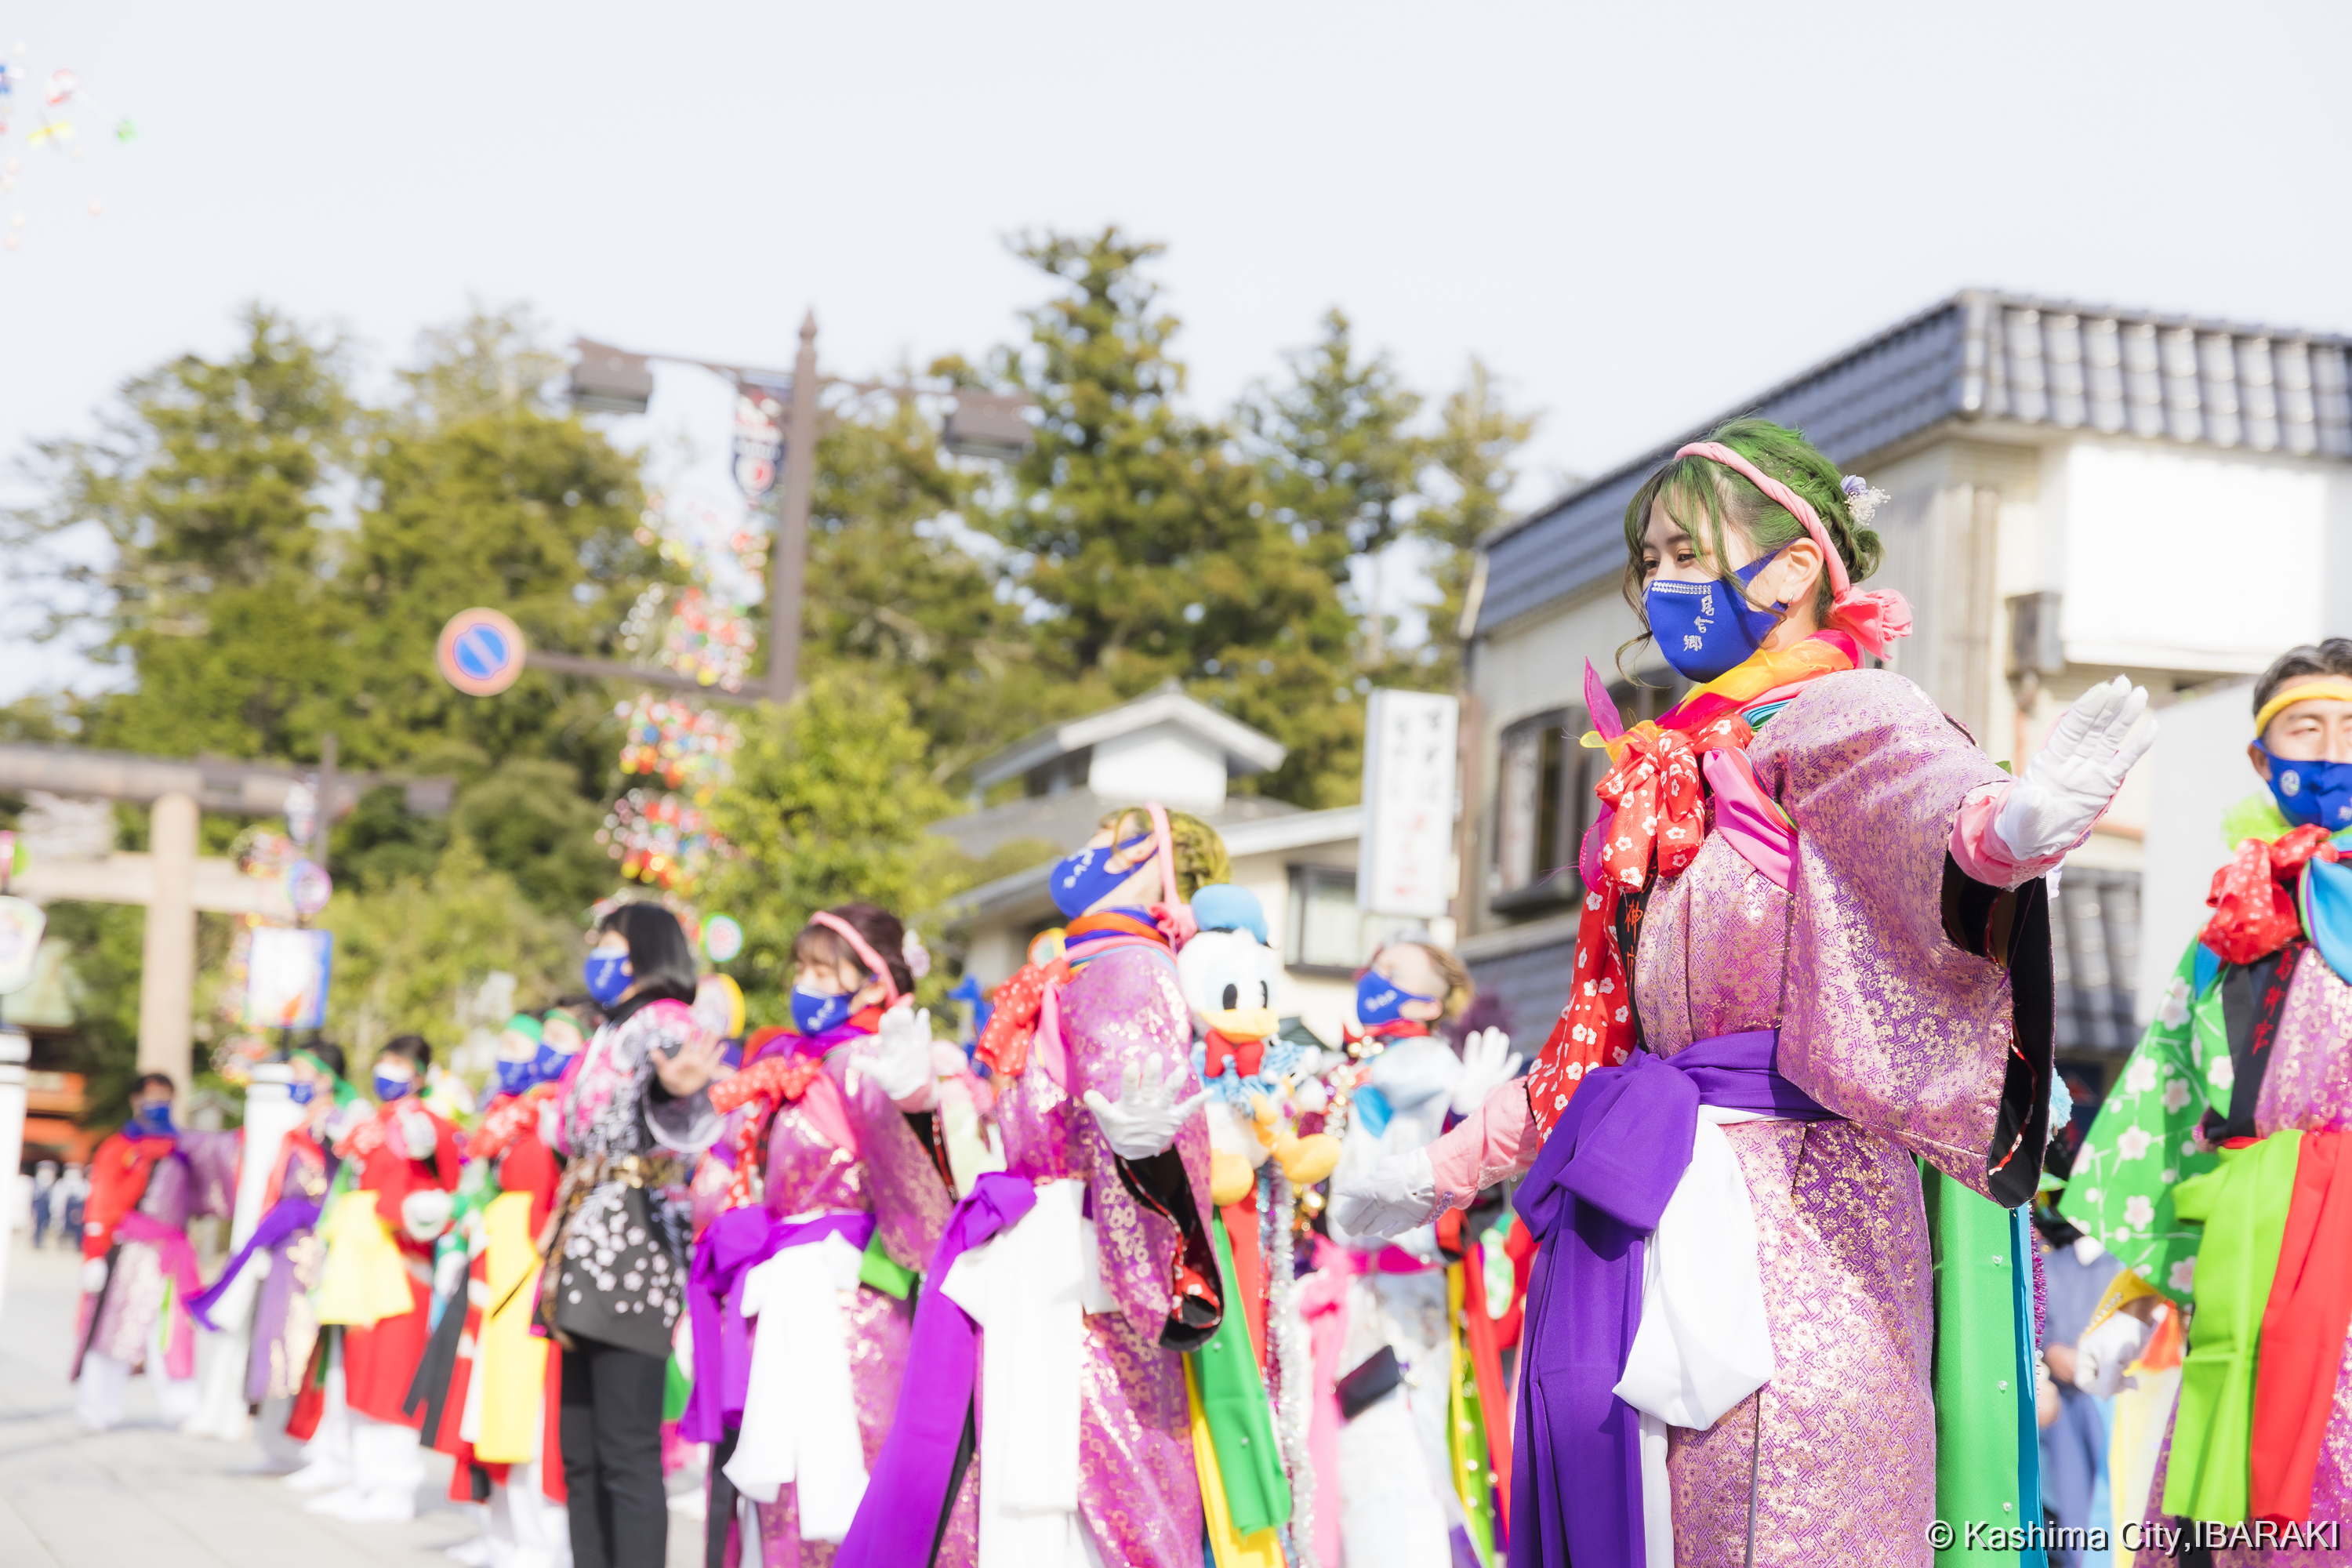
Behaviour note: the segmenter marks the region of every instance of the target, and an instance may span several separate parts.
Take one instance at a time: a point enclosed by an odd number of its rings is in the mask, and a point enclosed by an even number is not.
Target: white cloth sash
[[[761,1504],[774,1503],[783,1484],[795,1485],[800,1532],[803,1538],[838,1543],[845,1538],[868,1482],[851,1376],[847,1328],[841,1304],[843,1292],[856,1289],[863,1254],[836,1232],[811,1244],[787,1247],[746,1272],[743,1288],[744,1315],[758,1318],[743,1422],[725,1474],[744,1496]]]
[[[1648,1568],[1675,1568],[1672,1512],[1666,1460],[1668,1426],[1704,1430],[1771,1379],[1776,1363],[1764,1302],[1751,1194],[1723,1126],[1769,1119],[1752,1112],[1700,1105],[1691,1159],[1644,1247],[1642,1318],[1614,1394],[1642,1414],[1640,1447],[1645,1558]]]
[[[1082,1218],[1086,1184],[1066,1178],[1039,1184],[1034,1207],[1014,1226],[959,1257],[939,1287],[981,1325],[982,1335],[979,1444],[981,1469],[978,1568],[1059,1568],[1087,1561],[1086,1531],[1077,1518],[1081,1422],[1081,1367],[1090,1261],[1086,1255],[1093,1227]]]

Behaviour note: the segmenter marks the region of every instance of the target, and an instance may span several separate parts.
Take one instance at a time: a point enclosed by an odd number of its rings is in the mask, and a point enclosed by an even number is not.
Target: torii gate
[[[295,916],[282,885],[244,875],[227,858],[197,856],[199,816],[203,810],[257,816],[281,815],[290,788],[316,778],[321,849],[327,826],[351,810],[362,794],[386,784],[401,784],[406,808],[416,815],[445,815],[453,799],[455,781],[447,778],[399,779],[334,772],[331,742],[326,762],[315,773],[287,767],[213,758],[188,761],[45,744],[0,744],[0,790],[30,790],[148,805],[151,812],[150,850],[84,858],[34,858],[10,890],[38,901],[68,900],[145,905],[137,1056],[139,1071],[164,1073],[184,1089],[188,1082],[193,1040],[196,911],[261,915],[290,921]]]

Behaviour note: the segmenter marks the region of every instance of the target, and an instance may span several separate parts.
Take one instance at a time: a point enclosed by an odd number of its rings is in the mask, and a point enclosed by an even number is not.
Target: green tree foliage
[[[1307,805],[1351,799],[1361,718],[1328,711],[1352,704],[1354,622],[1308,529],[1304,539],[1271,514],[1265,473],[1240,450],[1231,426],[1198,418],[1180,406],[1184,368],[1169,352],[1178,326],[1141,268],[1163,247],[1129,238],[1113,226],[1087,240],[1052,234],[1023,242],[1019,253],[1064,286],[1063,293],[1030,313],[1027,349],[999,354],[998,371],[1035,396],[1042,413],[1035,447],[1013,472],[1012,502],[992,513],[992,529],[1011,551],[1007,574],[1031,611],[1041,663],[1063,679],[1052,706],[1075,713],[1175,679],[1292,748],[1283,770],[1255,786]]]
[[[402,1032],[418,1032],[443,1052],[453,1043],[461,1007],[491,973],[515,974],[518,998],[526,1005],[574,988],[574,973],[583,951],[576,922],[539,908],[509,875],[492,868],[468,837],[456,834],[426,879],[403,877],[363,897],[334,899],[318,922],[336,934],[331,1011],[331,1033],[351,1051],[352,1071],[363,1075],[366,1062],[383,1041]]]
[[[788,1016],[791,942],[813,912],[855,900],[877,904],[919,926],[971,874],[950,845],[928,832],[929,825],[956,809],[956,802],[930,778],[924,735],[910,721],[906,702],[882,682],[864,674],[818,676],[782,710],[764,703],[746,723],[731,784],[718,792],[709,812],[715,827],[738,851],[709,878],[700,903],[705,911],[730,913],[745,927],[744,952],[724,967],[742,985],[754,1023],[784,1022]]]
[[[1422,396],[1404,386],[1385,353],[1359,359],[1348,315],[1335,308],[1325,314],[1317,343],[1287,356],[1291,384],[1279,389],[1259,388],[1243,403],[1239,416],[1258,452],[1275,521],[1287,527],[1337,584],[1348,584],[1355,558],[1381,551],[1399,537],[1417,490],[1426,444],[1408,429],[1422,406]]]
[[[928,772],[942,782],[1038,721],[1046,685],[1019,606],[999,594],[996,567],[961,522],[982,480],[943,451],[937,428],[912,405],[893,400],[880,416],[843,420],[825,435],[819,447],[814,489],[804,613],[804,670],[869,670],[906,701],[914,725],[929,740]]]
[[[1517,456],[1535,429],[1536,416],[1508,411],[1486,365],[1474,356],[1465,384],[1441,405],[1439,430],[1428,444],[1429,458],[1440,477],[1436,495],[1416,512],[1410,531],[1430,549],[1429,571],[1441,596],[1431,611],[1423,661],[1430,685],[1448,689],[1459,682],[1463,645],[1459,626],[1473,573],[1476,541],[1507,519],[1506,499],[1517,479]]]

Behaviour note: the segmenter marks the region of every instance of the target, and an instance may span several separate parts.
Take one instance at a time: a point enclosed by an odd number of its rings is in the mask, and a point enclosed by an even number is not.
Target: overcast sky
[[[121,380],[174,353],[226,348],[232,311],[256,299],[346,330],[381,365],[473,299],[532,303],[557,333],[755,363],[789,364],[801,310],[816,308],[827,370],[865,373],[1006,341],[1044,281],[1006,253],[1009,234],[1116,223],[1171,246],[1161,270],[1200,401],[1221,407],[1340,304],[1419,387],[1442,393],[1476,353],[1542,418],[1521,502],[1722,409],[1966,284],[2284,326],[2352,331],[2352,218],[2341,96],[2352,9],[2340,5],[1454,5],[1330,4],[653,5],[36,0],[0,11],[0,43],[80,77],[79,162],[22,146],[0,274],[0,453],[85,427]],[[72,673],[56,656],[0,646],[0,699]],[[139,128],[126,145],[104,131],[120,115]]]

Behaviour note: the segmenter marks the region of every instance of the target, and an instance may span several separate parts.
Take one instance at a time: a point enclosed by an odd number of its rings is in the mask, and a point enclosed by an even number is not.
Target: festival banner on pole
[[[788,384],[769,384],[739,379],[733,437],[733,476],[748,502],[756,507],[772,491],[782,468],[785,441],[783,397],[790,395]]]

